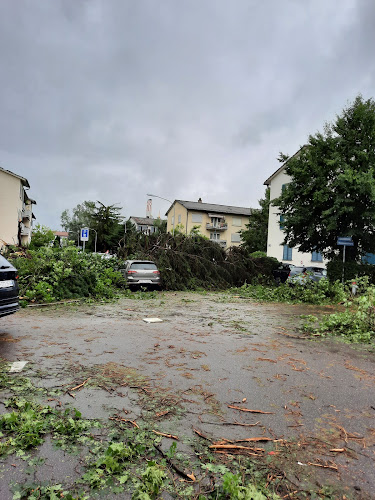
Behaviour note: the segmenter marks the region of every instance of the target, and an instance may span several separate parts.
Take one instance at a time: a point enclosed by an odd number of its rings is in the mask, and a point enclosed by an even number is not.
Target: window
[[[210,234],[210,239],[213,240],[220,240],[220,233],[218,233],[214,232]]]
[[[202,214],[196,213],[192,213],[192,222],[195,223],[202,223]]]
[[[284,245],[283,250],[283,260],[292,260],[292,247],[287,246],[289,245]]]
[[[174,225],[174,216],[172,216],[171,221],[173,227]]]
[[[283,194],[285,190],[289,183],[285,183],[287,184],[283,184],[282,187],[282,192]]]
[[[146,262],[137,262],[131,264],[130,269],[135,270],[157,270],[157,266],[155,264]]]
[[[280,215],[280,229],[282,230],[284,229],[284,225],[283,223],[285,219],[283,215]]]
[[[322,255],[320,252],[314,251],[312,253],[311,261],[320,262],[324,261],[323,260]]]
[[[239,233],[233,233],[231,236],[231,242],[241,242],[241,237]]]
[[[181,215],[182,214],[178,215],[178,224],[182,223],[181,222]]]
[[[237,227],[241,227],[242,225],[242,219],[237,217],[233,217],[232,220],[232,225]]]

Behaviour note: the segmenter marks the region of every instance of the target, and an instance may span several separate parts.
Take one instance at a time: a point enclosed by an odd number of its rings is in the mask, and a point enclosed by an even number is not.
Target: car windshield
[[[317,274],[321,274],[322,276],[326,276],[327,274],[327,273],[326,269],[314,267],[310,267],[306,269],[309,272],[313,272]]]
[[[296,267],[298,266],[291,268],[290,272],[290,276],[297,275],[297,274],[301,274],[307,269],[303,267]]]
[[[153,263],[146,263],[139,262],[131,264],[130,269],[135,270],[157,270],[157,268],[155,264]]]

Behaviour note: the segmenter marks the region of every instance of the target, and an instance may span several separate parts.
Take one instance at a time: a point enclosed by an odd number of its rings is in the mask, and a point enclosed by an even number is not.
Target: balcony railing
[[[226,223],[221,223],[217,224],[207,223],[206,225],[206,229],[208,230],[219,231],[223,231],[227,230],[228,226],[228,224]]]
[[[226,247],[227,242],[225,241],[227,240],[215,239],[210,239],[210,241],[216,242],[218,244],[222,247]]]
[[[32,214],[32,209],[30,208],[24,208],[22,211],[22,217],[23,219],[26,218],[31,220]]]
[[[22,225],[21,228],[21,235],[24,236],[29,236],[31,232],[31,228],[29,227],[24,226],[26,225]]]

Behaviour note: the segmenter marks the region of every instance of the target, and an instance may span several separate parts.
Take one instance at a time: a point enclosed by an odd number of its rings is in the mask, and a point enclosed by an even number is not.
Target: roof
[[[55,231],[54,234],[55,236],[60,237],[64,237],[68,238],[69,237],[69,233],[64,231]]]
[[[188,210],[221,214],[245,215],[248,216],[251,214],[251,209],[246,207],[240,207],[225,205],[215,204],[211,204],[200,202],[196,202],[180,200],[175,200],[171,206],[166,213],[167,215],[175,203],[178,203],[185,207]]]
[[[136,224],[142,225],[146,225],[153,226],[156,220],[160,220],[148,217],[142,217],[130,216],[130,220],[131,219],[136,222]]]
[[[27,179],[1,167],[0,168],[0,172],[4,172],[5,173],[13,176],[21,180],[22,185],[28,188],[30,188],[30,186]]]
[[[274,177],[282,171],[286,166],[289,161],[290,160],[295,157],[300,153],[302,149],[303,149],[308,146],[307,145],[303,145],[299,150],[284,163],[283,163],[281,167],[279,167],[265,182],[264,180],[264,185],[266,185],[268,186]]]
[[[31,199],[28,195],[28,194],[25,190],[25,201],[30,201],[30,203],[35,205],[37,204],[35,200]]]

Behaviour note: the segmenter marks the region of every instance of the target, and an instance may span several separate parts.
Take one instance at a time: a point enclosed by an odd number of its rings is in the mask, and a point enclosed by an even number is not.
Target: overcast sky
[[[0,166],[27,178],[31,186],[29,196],[37,200],[37,222],[59,229],[61,212],[85,200],[99,200],[106,204],[119,203],[125,215],[145,216],[147,196],[150,192],[171,200],[178,199],[242,206],[256,207],[264,192],[263,181],[280,166],[276,159],[280,151],[292,155],[307,139],[309,134],[318,131],[360,93],[366,98],[375,97],[375,0],[11,0],[0,0]],[[170,204],[154,198],[153,216],[164,215]]]

